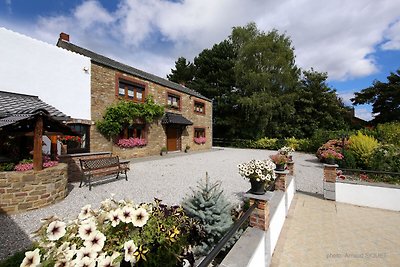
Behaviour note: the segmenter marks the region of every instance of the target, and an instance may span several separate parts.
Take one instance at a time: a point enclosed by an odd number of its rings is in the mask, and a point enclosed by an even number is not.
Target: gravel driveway
[[[40,219],[52,215],[56,215],[61,218],[68,219],[75,217],[79,212],[81,207],[87,204],[92,204],[92,207],[98,207],[100,202],[114,194],[117,200],[126,198],[131,199],[138,203],[143,202],[151,202],[155,196],[168,204],[177,204],[186,196],[191,193],[191,188],[195,188],[199,180],[204,178],[207,171],[212,181],[220,180],[226,196],[232,203],[238,203],[243,192],[249,190],[249,182],[245,180],[238,174],[237,165],[252,159],[264,159],[277,151],[226,148],[215,148],[210,151],[184,154],[170,154],[164,157],[159,156],[143,159],[134,159],[131,163],[131,170],[128,174],[128,182],[122,179],[105,184],[94,186],[90,192],[87,187],[79,188],[79,183],[70,184],[71,190],[69,194],[63,201],[45,208],[11,216],[0,215],[0,235],[1,239],[0,248],[0,260],[16,251],[28,246],[30,243],[28,235],[40,226]],[[322,164],[317,161],[315,156],[302,153],[294,153],[296,183],[298,190],[322,194]]]

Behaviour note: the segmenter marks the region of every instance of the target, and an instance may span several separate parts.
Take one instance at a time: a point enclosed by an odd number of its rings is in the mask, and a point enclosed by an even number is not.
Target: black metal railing
[[[349,175],[351,179],[351,174],[359,175],[358,177],[356,176],[357,180],[372,181],[377,182],[392,183],[396,183],[394,184],[400,183],[400,172],[390,172],[386,171],[370,170],[357,169],[341,168],[340,167],[336,170],[340,171],[339,176],[338,174],[339,179],[341,179],[341,175],[343,175],[345,180],[349,178]]]
[[[214,259],[223,248],[229,240],[233,237],[236,232],[250,216],[253,211],[256,207],[257,206],[257,202],[255,202],[244,214],[239,220],[234,223],[234,224],[227,233],[223,236],[219,242],[211,251],[202,261],[198,266],[199,267],[207,267]]]

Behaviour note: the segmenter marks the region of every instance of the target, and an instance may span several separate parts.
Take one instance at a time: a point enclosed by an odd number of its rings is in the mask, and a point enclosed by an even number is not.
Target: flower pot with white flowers
[[[268,185],[272,185],[275,180],[275,175],[274,168],[275,170],[275,165],[271,160],[267,159],[268,160],[252,160],[249,162],[238,165],[239,170],[239,174],[246,179],[249,179],[251,186],[249,193],[260,195],[265,194],[265,189]]]
[[[285,146],[283,147],[278,150],[279,154],[283,155],[287,157],[289,162],[291,162],[293,159],[292,155],[295,150],[291,147],[289,146]]]

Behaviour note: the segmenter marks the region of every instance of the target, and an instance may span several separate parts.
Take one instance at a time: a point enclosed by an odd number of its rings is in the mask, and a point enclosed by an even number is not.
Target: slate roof
[[[188,125],[193,125],[193,123],[189,120],[180,114],[173,113],[169,112],[166,112],[161,121],[162,124],[169,124]]]
[[[63,134],[72,135],[76,136],[80,134],[76,132],[67,125],[59,120],[55,119],[57,117],[51,117],[47,111],[43,109],[39,109],[35,110],[31,110],[31,113],[17,114],[2,118],[0,118],[0,134],[5,133],[7,134],[15,132],[22,133],[30,132],[34,131],[36,121],[38,117],[43,117],[43,129],[45,134],[52,133],[53,136],[56,133]]]
[[[14,119],[17,120],[21,118],[21,116],[33,114],[34,113],[41,109],[47,111],[52,118],[59,120],[67,120],[71,118],[54,107],[46,103],[41,100],[36,96],[0,91],[0,118]]]
[[[57,43],[57,46],[68,50],[91,58],[92,61],[105,66],[110,67],[146,80],[162,85],[169,88],[174,89],[180,92],[188,94],[211,102],[212,101],[199,93],[193,90],[179,84],[170,81],[149,73],[143,71],[132,67],[114,60],[91,51],[66,41],[59,39]]]

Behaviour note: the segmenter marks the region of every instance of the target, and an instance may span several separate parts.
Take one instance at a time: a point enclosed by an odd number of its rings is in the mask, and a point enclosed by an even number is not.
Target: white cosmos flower
[[[85,206],[81,209],[80,215],[79,213],[78,217],[81,221],[82,220],[86,219],[90,217],[91,217],[91,205],[89,204]]]
[[[128,223],[132,222],[134,210],[132,207],[128,206],[124,206],[121,211],[120,216],[120,220],[123,222]]]
[[[77,249],[76,258],[75,260],[78,262],[82,260],[86,257],[91,259],[94,260],[97,258],[97,252],[94,251],[87,247],[81,247],[78,251]]]
[[[54,241],[58,240],[59,239],[65,235],[66,231],[66,225],[64,222],[58,221],[54,221],[49,224],[49,225],[46,232],[47,232],[47,236],[49,240]]]
[[[40,257],[39,249],[35,249],[34,251],[29,251],[25,252],[25,257],[22,262],[20,266],[21,267],[35,267],[39,265],[41,256]]]
[[[113,227],[116,227],[120,222],[120,217],[122,216],[121,211],[120,209],[118,209],[110,211],[108,215],[108,219],[109,219]]]
[[[93,251],[97,252],[101,251],[104,246],[104,243],[106,239],[106,236],[99,231],[94,232],[89,238],[84,241],[84,246],[92,250]]]
[[[148,219],[149,219],[149,215],[147,211],[143,208],[142,207],[137,209],[136,209],[133,214],[133,218],[132,222],[134,226],[138,227],[142,227],[146,224]]]
[[[135,245],[133,240],[131,240],[124,243],[124,249],[125,251],[124,260],[128,262],[135,262],[135,258],[133,254],[137,249],[136,245]]]
[[[81,239],[86,240],[94,233],[97,231],[96,226],[94,222],[89,222],[91,223],[83,224],[79,226],[78,235]]]

